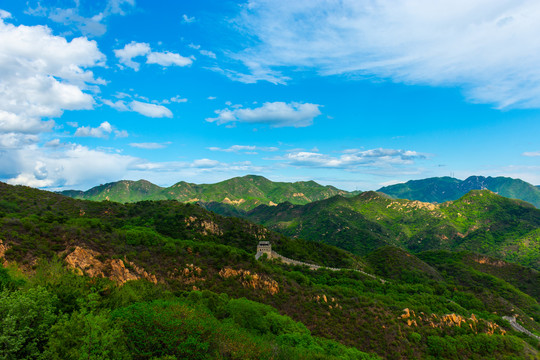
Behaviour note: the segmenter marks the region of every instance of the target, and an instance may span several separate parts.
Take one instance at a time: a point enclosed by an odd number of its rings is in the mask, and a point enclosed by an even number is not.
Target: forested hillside
[[[538,271],[469,252],[455,253],[432,251],[415,255],[394,247],[383,247],[362,258],[328,245],[286,237],[244,220],[221,217],[193,204],[183,204],[173,201],[147,201],[131,204],[83,201],[25,187],[0,184],[0,258],[4,259],[4,268],[0,270],[0,335],[4,340],[0,346],[0,353],[7,358],[37,359],[44,354],[49,358],[181,359],[301,359],[436,358],[499,359],[534,358],[538,356],[539,344],[534,338],[514,331],[502,316],[516,316],[519,323],[535,333],[540,333],[539,282]],[[254,260],[255,248],[259,240],[268,240],[281,255],[315,264],[352,269],[339,271],[285,265],[265,259]],[[388,280],[383,282],[353,270],[361,269]],[[515,282],[516,278],[527,279],[522,285]]]
[[[471,176],[464,180],[448,177],[431,178],[419,180],[412,180],[405,183],[388,186],[379,189],[378,191],[389,195],[395,198],[441,203],[448,201],[455,200],[463,196],[472,190],[489,190],[505,197],[522,200],[530,203],[540,208],[540,189],[522,180],[505,177],[493,177]]]
[[[105,200],[124,203],[145,200],[177,200],[183,202],[218,202],[242,210],[248,210],[262,204],[273,205],[286,201],[296,204],[306,204],[313,201],[325,199],[337,195],[344,195],[348,193],[331,186],[323,186],[313,181],[288,183],[284,182],[273,182],[261,176],[249,175],[230,179],[214,184],[195,184],[182,181],[175,184],[170,187],[163,188],[144,180],[134,181],[128,181],[124,180],[95,187],[87,191],[75,191],[71,190],[63,191],[62,194],[73,198],[100,201]]]
[[[415,201],[392,199],[386,195],[374,192],[365,192],[353,198],[346,198],[339,196],[301,206],[284,203],[276,207],[261,206],[247,213],[245,217],[289,236],[302,238],[337,246],[360,255],[364,255],[384,245],[394,245],[416,252],[435,249],[468,250],[516,262],[540,270],[540,210],[525,202],[506,198],[487,190],[474,190],[457,200],[437,205]]]

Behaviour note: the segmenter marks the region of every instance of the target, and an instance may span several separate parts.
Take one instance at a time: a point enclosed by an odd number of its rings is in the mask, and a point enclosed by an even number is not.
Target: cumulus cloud
[[[165,67],[174,65],[179,66],[186,66],[192,64],[192,59],[190,58],[184,57],[178,54],[170,52],[150,52],[147,57],[147,64],[157,64]]]
[[[140,63],[133,60],[135,58],[145,56],[147,64],[157,64],[166,67],[174,65],[181,67],[191,65],[193,61],[192,58],[184,57],[176,53],[168,52],[153,52],[149,44],[132,41],[131,43],[127,44],[121,49],[115,49],[114,52],[120,63],[137,71],[140,69]]]
[[[167,108],[165,106],[151,103],[142,102],[135,100],[128,102],[121,100],[117,100],[116,102],[110,101],[112,100],[102,99],[103,103],[119,111],[129,111],[136,112],[144,116],[155,118],[160,118],[164,117],[171,118],[173,117],[173,113]]]
[[[75,188],[89,188],[101,183],[116,181],[120,179],[137,179],[144,178],[159,183],[171,183],[179,178],[195,178],[199,176],[204,176],[201,180],[221,174],[220,176],[230,177],[241,174],[259,172],[262,168],[247,162],[226,163],[210,159],[197,159],[192,161],[162,162],[152,162],[136,157],[122,154],[115,150],[93,149],[78,144],[68,143],[62,143],[57,139],[50,141],[46,146],[40,147],[37,143],[37,139],[30,139],[24,144],[12,144],[14,148],[2,148],[2,136],[0,136],[0,179],[11,184],[20,184],[34,187],[58,189]],[[149,148],[145,144],[141,147]]]
[[[0,9],[0,19],[4,19],[11,18],[12,15],[9,12],[2,9]]]
[[[422,154],[415,151],[406,150],[386,149],[381,148],[362,151],[354,149],[344,151],[343,154],[337,157],[315,152],[297,151],[288,153],[283,159],[286,160],[289,165],[301,167],[327,168],[346,169],[351,170],[361,167],[384,167],[398,165],[409,165],[414,164],[414,161],[427,158],[426,154]]]
[[[53,35],[47,26],[15,26],[0,20],[0,133],[10,132],[21,133],[38,133],[50,130],[55,123],[51,121],[42,121],[42,118],[60,117],[64,110],[92,109],[94,102],[93,96],[88,92],[96,89],[103,81],[95,78],[92,72],[85,69],[104,64],[105,57],[98,49],[96,42],[83,38],[75,38],[68,42],[65,38]]]
[[[321,75],[346,74],[362,78],[375,76],[409,84],[461,87],[470,101],[494,104],[498,107],[540,107],[540,40],[540,30],[540,3],[532,1],[492,0],[447,0],[434,2],[429,0],[376,0],[368,2],[349,0],[300,0],[293,3],[285,0],[249,0],[235,21],[241,30],[250,34],[255,41],[236,56],[251,70],[247,75],[232,71],[225,75],[243,82],[262,80],[283,81],[283,76],[278,70],[286,67],[317,70]]]
[[[87,137],[104,138],[104,139],[108,138],[110,134],[114,132],[117,138],[123,137],[127,137],[128,135],[127,131],[123,130],[119,131],[120,130],[115,130],[113,126],[109,122],[105,121],[95,128],[88,126],[78,127],[74,135],[74,136],[79,137]]]
[[[119,59],[120,63],[133,69],[138,72],[140,64],[131,59],[142,56],[145,56],[151,52],[150,44],[144,43],[138,43],[134,41],[126,45],[121,49],[114,49],[115,56]]]
[[[9,184],[21,184],[34,187],[91,186],[97,184],[122,178],[128,170],[142,160],[132,157],[103,151],[93,150],[87,147],[75,144],[66,144],[61,147],[55,147],[43,148],[35,146],[28,146],[10,151],[9,157],[16,160],[9,167],[4,169],[0,174]],[[0,155],[0,163],[2,162]]]
[[[217,117],[213,118],[207,118],[207,122],[216,122],[218,125],[228,123],[241,122],[255,124],[268,124],[274,127],[285,127],[289,126],[296,127],[305,127],[313,124],[313,119],[321,114],[318,104],[291,102],[293,103],[277,102],[266,102],[261,107],[250,109],[248,108],[244,109],[233,106],[229,109],[216,110]]]
[[[207,148],[212,151],[229,152],[236,152],[234,153],[240,152],[248,154],[257,154],[257,151],[270,152],[274,152],[280,150],[276,147],[262,147],[250,145],[233,145],[228,148],[212,147]]]
[[[132,147],[143,149],[150,149],[148,150],[155,149],[161,149],[166,147],[172,143],[170,142],[159,143],[153,142],[148,142],[144,143],[130,143],[129,145]]]

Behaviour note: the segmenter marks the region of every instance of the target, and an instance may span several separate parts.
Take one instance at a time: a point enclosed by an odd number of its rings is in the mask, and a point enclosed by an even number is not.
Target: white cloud
[[[130,108],[134,111],[142,115],[149,117],[155,118],[159,118],[163,117],[172,118],[173,116],[172,112],[167,108],[161,105],[154,104],[141,102],[135,100],[130,103]]]
[[[116,130],[114,131],[115,135],[115,138],[125,138],[129,136],[129,133],[125,130]]]
[[[49,141],[43,146],[47,147],[52,148],[57,148],[63,146],[63,145],[60,140],[61,139],[54,139]]]
[[[121,49],[114,49],[115,56],[119,59],[120,63],[133,69],[138,72],[140,64],[131,60],[134,58],[147,55],[151,52],[150,44],[144,43],[138,43],[134,41],[126,45]]]
[[[196,21],[195,17],[189,17],[188,15],[184,14],[183,13],[182,18],[183,22],[186,23],[192,23]]]
[[[184,57],[176,53],[168,52],[152,52],[147,55],[147,64],[158,64],[165,67],[174,65],[179,66],[184,66],[191,65],[193,61],[191,58]]]
[[[135,0],[109,0],[107,4],[106,10],[105,13],[124,15],[126,14],[126,12],[125,8],[134,7],[135,5]],[[124,6],[127,5],[129,6]]]
[[[206,50],[201,50],[199,51],[201,55],[206,56],[211,58],[216,59],[216,54],[214,52]]]
[[[42,121],[41,119],[61,116],[64,110],[92,109],[94,102],[92,95],[84,91],[96,90],[96,86],[104,82],[99,79],[95,79],[93,73],[85,68],[103,65],[105,57],[98,49],[95,41],[90,41],[85,38],[75,38],[68,42],[65,38],[53,35],[47,26],[15,26],[0,20],[0,132],[38,133],[50,130],[55,123],[51,121]]]
[[[210,100],[214,100],[218,98],[214,96],[213,96],[208,96],[207,99]]]
[[[216,55],[214,52],[202,49],[200,45],[197,45],[192,43],[188,45],[188,46],[193,49],[198,50],[201,55],[215,59],[216,59]]]
[[[375,76],[409,84],[461,87],[470,101],[494,104],[498,107],[540,107],[540,22],[540,3],[535,1],[489,0],[445,0],[441,1],[421,0],[375,0],[368,2],[349,0],[300,0],[293,3],[285,0],[251,0],[245,4],[235,24],[255,39],[253,44],[237,55],[250,71],[247,75],[234,71],[223,71],[231,78],[246,82],[265,80],[275,82],[284,81],[283,75],[276,70],[286,67],[297,69],[314,69],[323,75],[346,74],[362,78]]]
[[[159,143],[152,142],[149,142],[145,143],[130,143],[129,145],[136,148],[145,149],[161,149],[167,147],[167,145],[171,144],[171,142]]]
[[[0,133],[0,150],[13,149],[22,148],[20,147],[36,144],[39,140],[39,136],[32,134],[10,133]]]
[[[11,13],[9,13],[9,12],[2,9],[0,9],[0,19],[7,19],[12,17]]]
[[[297,151],[288,153],[285,157],[277,160],[285,159],[289,165],[301,167],[330,168],[353,170],[362,167],[378,167],[380,168],[403,165],[413,165],[416,160],[424,159],[428,156],[417,152],[408,150],[384,149],[381,148],[362,151],[354,149],[344,151],[343,154],[337,157],[315,152]]]
[[[102,99],[103,103],[119,111],[132,111],[148,117],[157,118],[165,117],[172,118],[174,114],[167,108],[165,106],[151,103],[142,102],[135,100],[128,102],[121,100],[114,102],[106,99]]]
[[[84,35],[89,36],[99,36],[104,35],[107,29],[106,22],[111,15],[126,15],[126,9],[135,5],[135,0],[109,0],[102,11],[91,15],[85,15],[81,14],[81,7],[79,1],[75,1],[75,7],[71,8],[63,8],[42,6],[40,1],[35,8],[29,8],[25,13],[36,16],[44,16],[57,23],[76,28],[79,31]]]
[[[74,136],[79,137],[87,137],[104,138],[104,139],[108,138],[110,134],[114,132],[116,138],[127,137],[128,135],[127,131],[123,130],[115,130],[113,126],[109,122],[105,121],[95,128],[88,126],[79,127],[75,132]]]
[[[115,49],[114,52],[120,63],[137,71],[140,69],[140,63],[133,61],[134,58],[146,56],[146,64],[157,64],[165,67],[174,65],[179,66],[187,66],[192,64],[193,60],[190,58],[184,57],[176,53],[168,52],[153,52],[149,44],[147,43],[140,43],[133,41],[131,43],[127,44],[121,49]]]
[[[254,124],[268,124],[274,127],[283,127],[287,126],[298,127],[304,127],[313,124],[313,119],[321,114],[319,107],[320,105],[308,103],[301,103],[293,102],[291,103],[277,102],[270,103],[266,101],[261,107],[252,109],[240,109],[242,108],[217,110],[215,112],[218,116],[215,118],[207,118],[206,120],[210,122],[215,122],[219,124],[234,122],[242,122]]]
[[[97,184],[122,178],[130,168],[142,160],[132,157],[103,151],[93,150],[77,144],[67,144],[65,148],[52,148],[26,147],[9,153],[17,162],[7,171],[15,174],[6,181],[11,184],[21,184],[34,187],[45,187],[80,186],[84,185],[93,186]],[[1,176],[6,179],[6,174],[3,170]]]
[[[188,101],[188,99],[184,98],[183,98],[179,95],[176,96],[169,99],[170,102],[179,103],[184,103]]]
[[[94,128],[87,126],[79,127],[75,132],[74,136],[81,137],[107,138],[113,130],[111,124],[106,121],[101,123],[99,127]]]
[[[540,151],[535,151],[537,152],[525,152],[521,155],[523,156],[530,157],[536,157],[540,156]]]
[[[276,147],[262,147],[250,145],[234,145],[227,148],[211,147],[207,148],[212,151],[229,152],[241,152],[249,154],[256,154],[256,151],[273,152],[280,150]]]

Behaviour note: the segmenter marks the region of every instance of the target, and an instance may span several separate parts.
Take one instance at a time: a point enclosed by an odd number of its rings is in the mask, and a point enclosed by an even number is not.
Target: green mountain
[[[502,196],[510,198],[524,200],[540,208],[540,188],[532,185],[519,179],[514,179],[506,177],[492,177],[472,176],[462,181],[449,177],[431,178],[420,180],[411,180],[406,183],[387,186],[380,189],[378,191],[389,195],[395,198],[440,203],[458,199],[467,193],[472,190],[490,190]]]
[[[218,202],[229,206],[233,209],[248,210],[262,204],[272,205],[287,201],[296,204],[304,204],[337,195],[343,195],[347,193],[332,186],[323,186],[313,181],[288,183],[282,182],[273,182],[261,176],[249,175],[241,177],[237,177],[214,184],[196,184],[184,182],[180,182],[168,188],[162,188],[145,180],[133,181],[120,181],[98,186],[84,192],[69,190],[60,193],[74,198],[98,201],[107,200],[117,202],[135,202],[145,200],[175,200],[183,202]]]
[[[539,356],[540,344],[534,337],[516,332],[502,316],[515,316],[516,321],[534,334],[540,334],[539,278],[536,270],[470,252],[429,251],[414,254],[392,246],[382,247],[362,258],[332,246],[283,236],[246,220],[222,217],[195,204],[184,204],[173,201],[145,201],[127,204],[78,200],[39,190],[0,183],[0,321],[0,357],[35,359],[41,358],[192,359],[457,359],[533,359]],[[337,271],[326,269],[311,270],[305,266],[289,265],[262,257],[258,262],[254,257],[256,245],[261,239],[270,241],[274,250],[288,258],[345,269]],[[398,213],[429,205],[388,199],[371,192],[352,199],[332,198],[341,202],[373,203],[371,213],[380,208],[378,202],[391,201],[389,208]],[[532,223],[536,210],[517,202],[492,195],[503,206],[514,206],[520,221]],[[490,193],[478,192],[463,200],[462,208],[475,202],[475,212],[488,207]],[[494,208],[483,215],[465,220],[481,223],[499,210]],[[386,278],[385,283],[364,273]]]
[[[246,218],[289,236],[303,238],[340,247],[357,254],[363,255],[384,245],[393,245],[415,252],[438,249],[469,250],[530,266],[540,270],[540,211],[524,201],[506,198],[487,190],[474,190],[459,199],[438,205],[430,203],[390,198],[386,195],[375,192],[365,192],[353,198],[346,198],[339,196],[305,205],[280,204],[276,207],[260,206],[247,213]]]

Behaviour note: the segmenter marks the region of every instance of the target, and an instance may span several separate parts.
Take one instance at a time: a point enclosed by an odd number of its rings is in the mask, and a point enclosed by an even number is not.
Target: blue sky
[[[166,187],[180,181],[210,183],[248,174],[259,174],[275,181],[311,180],[349,190],[369,190],[406,180],[451,175],[463,179],[470,175],[509,176],[540,184],[540,36],[540,5],[533,1],[478,0],[474,1],[304,0],[199,1],[88,0],[36,1],[3,0],[0,7],[0,181],[50,189],[86,189],[99,184],[124,179],[145,179]]]

